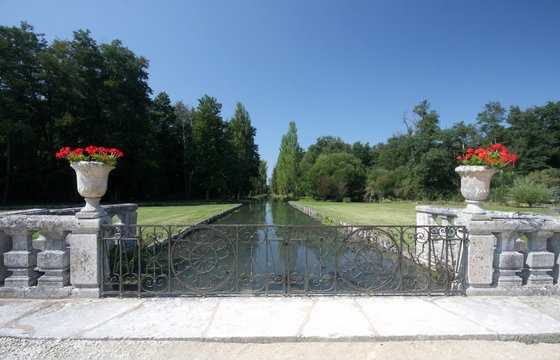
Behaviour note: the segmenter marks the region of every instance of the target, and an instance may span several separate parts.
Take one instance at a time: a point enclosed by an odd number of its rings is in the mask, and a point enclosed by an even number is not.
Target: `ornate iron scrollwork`
[[[106,260],[104,266],[104,294],[142,294],[186,295],[261,294],[273,295],[292,294],[439,294],[462,293],[464,289],[464,250],[467,238],[465,228],[458,226],[363,226],[355,227],[240,225],[159,226],[133,225],[105,225],[102,232]]]

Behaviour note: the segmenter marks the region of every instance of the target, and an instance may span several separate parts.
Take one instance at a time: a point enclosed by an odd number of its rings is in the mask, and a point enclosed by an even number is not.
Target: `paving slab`
[[[461,336],[466,334],[475,335],[481,335],[492,334],[491,330],[439,307],[422,297],[382,297],[370,299],[355,299],[381,337],[397,337],[408,338],[412,336],[438,338],[436,337]]]
[[[536,333],[544,334],[549,333],[560,333],[560,322],[557,320],[520,301],[516,298],[472,297],[442,298],[433,301],[441,308],[451,312],[493,331],[498,334],[516,334],[520,335]],[[552,303],[547,306],[554,306]]]
[[[355,300],[355,299],[346,297],[340,298],[316,298],[307,320],[302,329],[301,336],[304,338],[323,338],[327,339],[338,338],[365,337],[371,337],[379,335]]]
[[[187,302],[183,299],[151,299],[143,300],[141,305],[132,311],[124,313],[120,316],[111,319],[81,334],[81,338],[90,339],[202,339],[211,322],[213,315],[219,304],[219,299],[208,298],[206,299],[191,299]]]
[[[261,339],[265,338],[272,339],[289,338],[296,339],[299,335],[300,329],[304,323],[308,313],[313,304],[313,299],[309,298],[262,298],[253,297],[249,298],[222,298],[206,334],[207,339],[235,339],[250,338]]]
[[[49,306],[50,303],[40,300],[20,300],[16,301],[0,301],[0,328],[3,328],[7,324],[33,311],[37,311],[44,306]]]
[[[37,306],[37,310],[27,316],[21,317],[0,328],[0,336],[10,336],[40,338],[72,338],[79,337],[81,333],[99,325],[113,318],[133,309],[141,304],[138,300],[128,301],[118,301],[118,299],[104,299],[101,301],[98,299],[73,299],[65,300],[49,301],[49,306]],[[13,303],[18,303],[17,299]]]
[[[46,300],[0,299],[0,337],[109,340],[113,339],[174,340],[236,342],[331,341],[363,341],[469,339],[520,340],[528,342],[560,342],[560,297],[275,297],[185,298],[121,299],[115,298]]]
[[[518,300],[527,305],[542,313],[544,313],[552,317],[557,320],[560,320],[560,297],[552,297],[530,296],[520,297]]]

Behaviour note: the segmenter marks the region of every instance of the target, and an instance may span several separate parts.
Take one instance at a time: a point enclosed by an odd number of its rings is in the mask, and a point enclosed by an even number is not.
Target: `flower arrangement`
[[[475,150],[472,148],[468,148],[465,154],[457,156],[457,160],[461,162],[461,165],[478,165],[502,169],[509,165],[514,164],[518,159],[517,154],[510,154],[505,146],[498,143],[486,148],[479,148]]]
[[[56,154],[55,157],[59,159],[65,159],[72,163],[82,161],[94,161],[104,163],[111,166],[115,166],[118,158],[123,156],[123,152],[116,148],[106,148],[91,145],[85,148],[80,148],[72,149],[68,147],[61,148]]]

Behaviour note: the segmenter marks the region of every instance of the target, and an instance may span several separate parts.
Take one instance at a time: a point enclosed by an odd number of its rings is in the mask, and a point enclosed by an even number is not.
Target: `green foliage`
[[[560,102],[550,102],[542,107],[535,107],[529,108],[523,111],[517,107],[511,107],[507,120],[510,125],[509,131],[512,139],[513,149],[519,156],[518,170],[523,174],[527,174],[531,172],[548,168],[560,168]]]
[[[302,152],[298,142],[296,125],[295,122],[290,122],[288,131],[282,138],[280,150],[274,174],[275,191],[280,195],[289,196],[293,196],[297,195],[297,184],[300,173],[299,168],[302,155]]]
[[[332,153],[330,154],[321,154],[317,159],[308,172],[307,177],[314,185],[311,195],[322,200],[330,199],[340,201],[348,195],[351,197],[359,197],[359,192],[363,188],[364,172],[361,161],[349,153]]]
[[[249,192],[251,185],[250,178],[256,175],[259,159],[253,139],[255,129],[244,123],[241,137],[249,146],[240,146],[232,140],[231,145],[224,134],[226,126],[220,116],[220,103],[206,95],[196,110],[179,103],[173,106],[168,95],[163,91],[150,100],[151,90],[148,85],[148,60],[133,53],[118,40],[99,45],[86,30],[75,31],[71,40],[54,40],[50,45],[26,23],[19,27],[0,26],[0,140],[0,182],[2,202],[28,202],[49,201],[78,202],[82,200],[75,190],[75,175],[68,165],[54,160],[54,152],[63,147],[86,147],[93,144],[122,149],[126,156],[119,160],[119,166],[112,172],[107,195],[112,201],[156,199],[207,195],[224,198],[232,193]],[[235,133],[237,117],[235,113],[231,132]],[[248,121],[248,112],[243,109],[243,115]]]
[[[550,201],[552,195],[552,191],[544,185],[533,181],[527,177],[522,177],[515,180],[513,186],[510,191],[510,198],[518,204],[526,204],[530,207],[535,204],[539,204],[544,203]]]
[[[238,102],[232,120],[227,124],[226,135],[232,155],[228,164],[229,174],[228,173],[230,191],[236,194],[237,199],[240,199],[242,195],[246,195],[251,191],[252,187],[251,178],[258,176],[260,163],[258,151],[258,147],[254,141],[256,130],[251,124],[249,113],[242,104]]]
[[[225,172],[226,160],[223,155],[226,154],[226,140],[224,131],[225,125],[220,114],[222,105],[214,98],[205,94],[199,101],[193,127],[193,140],[195,156],[197,160],[194,172],[194,176],[197,181],[196,185],[205,192],[205,198],[209,200],[211,191],[221,192],[226,187],[226,176]]]
[[[477,115],[477,124],[479,129],[486,139],[487,144],[498,143],[506,142],[505,135],[505,129],[503,125],[506,119],[506,109],[498,102],[490,102],[485,105],[485,109]]]

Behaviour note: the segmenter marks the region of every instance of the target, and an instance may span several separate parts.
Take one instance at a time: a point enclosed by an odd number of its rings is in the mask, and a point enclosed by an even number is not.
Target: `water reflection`
[[[276,225],[321,225],[320,222],[297,210],[285,202],[279,201],[269,201],[267,202],[255,202],[246,204],[235,212],[218,222],[217,224],[253,224]]]

